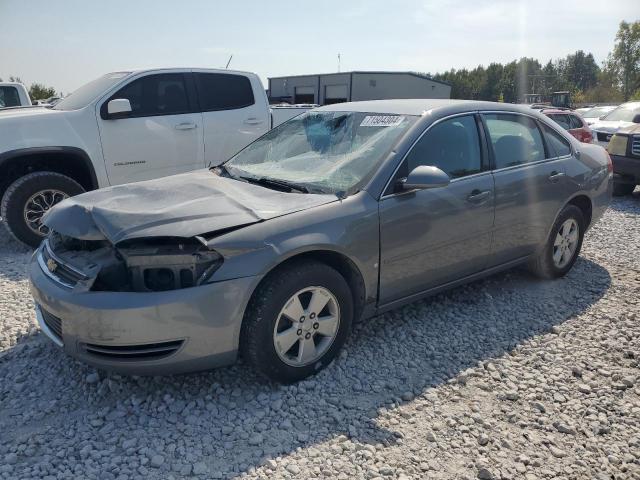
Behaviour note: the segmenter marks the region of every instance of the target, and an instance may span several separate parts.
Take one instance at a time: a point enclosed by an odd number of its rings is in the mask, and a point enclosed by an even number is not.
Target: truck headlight
[[[217,252],[206,249],[200,245],[187,245],[183,244],[171,245],[164,244],[155,246],[134,246],[118,249],[126,263],[132,290],[140,292],[145,291],[166,291],[197,286],[207,282],[211,276],[223,263],[223,257]]]
[[[615,155],[622,156],[626,155],[628,142],[628,137],[624,135],[614,134],[609,142],[607,146],[607,150],[611,155]]]

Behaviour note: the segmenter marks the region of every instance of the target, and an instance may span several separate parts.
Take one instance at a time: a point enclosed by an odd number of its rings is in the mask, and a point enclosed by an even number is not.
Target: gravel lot
[[[0,233],[0,478],[238,478],[529,479],[640,479],[640,191],[634,197],[615,201],[607,214],[588,235],[581,257],[568,277],[552,282],[538,281],[521,270],[499,275],[406,307],[359,325],[341,358],[315,378],[287,387],[265,383],[242,365],[207,373],[161,378],[109,376],[69,359],[37,331],[24,268],[31,253]]]

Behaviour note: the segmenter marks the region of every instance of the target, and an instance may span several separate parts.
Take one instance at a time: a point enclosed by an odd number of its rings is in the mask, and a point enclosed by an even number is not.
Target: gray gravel
[[[121,377],[98,372],[67,357],[38,333],[24,271],[30,252],[0,235],[0,478],[87,478],[91,479],[184,478],[489,479],[640,479],[640,194],[617,201],[587,238],[581,258],[568,277],[552,282],[538,281],[523,271],[512,271],[411,305],[359,325],[341,358],[317,376],[292,387],[265,383],[242,365],[202,374],[160,378]]]

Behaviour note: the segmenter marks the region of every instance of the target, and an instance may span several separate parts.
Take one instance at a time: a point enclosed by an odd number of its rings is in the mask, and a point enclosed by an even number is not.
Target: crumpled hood
[[[45,225],[61,234],[84,240],[100,240],[105,238],[114,244],[128,239],[148,237],[188,237],[258,222],[290,213],[337,201],[336,195],[324,195],[279,192],[257,185],[218,176],[207,170],[198,170],[193,172],[147,181],[105,188],[67,199],[57,205],[42,218]]]

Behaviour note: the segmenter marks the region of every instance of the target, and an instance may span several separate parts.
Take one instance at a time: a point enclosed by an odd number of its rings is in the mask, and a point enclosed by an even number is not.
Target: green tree
[[[47,87],[42,84],[35,83],[30,86],[29,91],[29,95],[32,100],[43,100],[56,95],[55,89],[51,87]]]
[[[640,21],[636,21],[632,23],[622,21],[616,35],[614,48],[608,58],[607,67],[615,77],[616,82],[621,89],[624,100],[627,101],[640,87]]]

